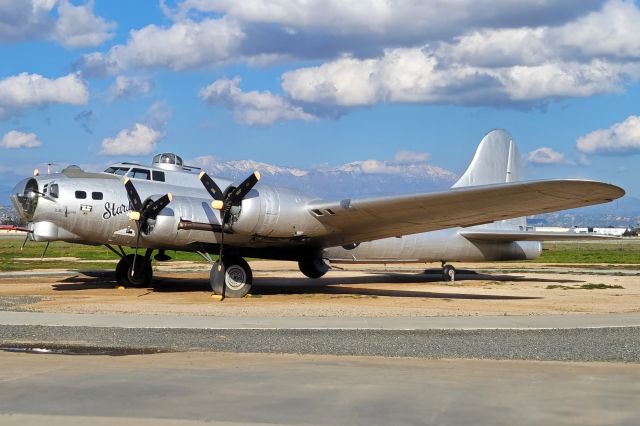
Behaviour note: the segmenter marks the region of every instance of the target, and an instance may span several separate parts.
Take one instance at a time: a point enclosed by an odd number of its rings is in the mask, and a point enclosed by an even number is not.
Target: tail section
[[[469,167],[459,180],[453,186],[453,188],[503,183],[523,180],[523,164],[518,149],[512,136],[504,130],[497,129],[491,131],[484,136],[479,145]],[[525,231],[526,227],[526,217],[498,221],[477,227],[484,229],[513,229]]]
[[[522,163],[517,147],[511,135],[507,132],[500,129],[490,131],[484,136],[477,149],[473,159],[467,170],[462,176],[453,186],[454,188],[461,187],[502,183],[522,180],[523,176]]]

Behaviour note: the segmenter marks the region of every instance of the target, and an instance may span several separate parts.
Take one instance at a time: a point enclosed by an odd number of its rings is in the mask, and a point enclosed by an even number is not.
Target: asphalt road
[[[71,356],[0,353],[0,423],[24,426],[32,424],[64,425],[73,424],[201,424],[205,423],[242,424],[349,424],[384,425],[422,424],[527,425],[549,424],[558,425],[637,425],[640,421],[640,369],[636,364],[568,363],[524,361],[438,360],[387,358],[213,353],[179,353],[115,357],[103,356]]]
[[[640,362],[640,327],[628,327],[579,329],[550,329],[528,330],[506,329],[454,330],[390,330],[368,329],[363,330],[329,329],[185,329],[43,326],[4,325],[0,327],[0,340],[4,347],[15,348],[26,346],[50,348],[70,347],[95,348],[145,349],[173,351],[204,351],[250,353],[283,353],[398,357],[536,360],[611,361]]]

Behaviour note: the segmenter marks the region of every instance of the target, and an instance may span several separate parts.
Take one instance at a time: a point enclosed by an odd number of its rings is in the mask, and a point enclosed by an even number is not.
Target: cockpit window
[[[105,173],[114,174],[120,176],[124,176],[129,170],[129,168],[123,167],[117,167],[111,166],[104,170]]]
[[[134,168],[129,172],[128,176],[132,178],[147,180],[150,180],[150,170],[146,169],[142,169]]]
[[[59,196],[59,188],[58,184],[51,184],[49,188],[49,195],[54,198],[58,198]]]

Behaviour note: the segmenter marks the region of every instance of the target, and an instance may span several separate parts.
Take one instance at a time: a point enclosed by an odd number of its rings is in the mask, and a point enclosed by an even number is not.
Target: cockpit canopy
[[[153,157],[152,164],[154,166],[169,170],[179,170],[183,168],[183,161],[181,157],[173,153],[162,153]]]

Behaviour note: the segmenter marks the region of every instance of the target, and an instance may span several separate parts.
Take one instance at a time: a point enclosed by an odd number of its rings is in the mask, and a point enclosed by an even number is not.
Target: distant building
[[[611,236],[622,236],[629,228],[615,227],[573,227],[569,228],[563,227],[542,227],[535,227],[535,230],[541,232],[553,232],[564,233],[571,232],[583,234],[591,234]]]

